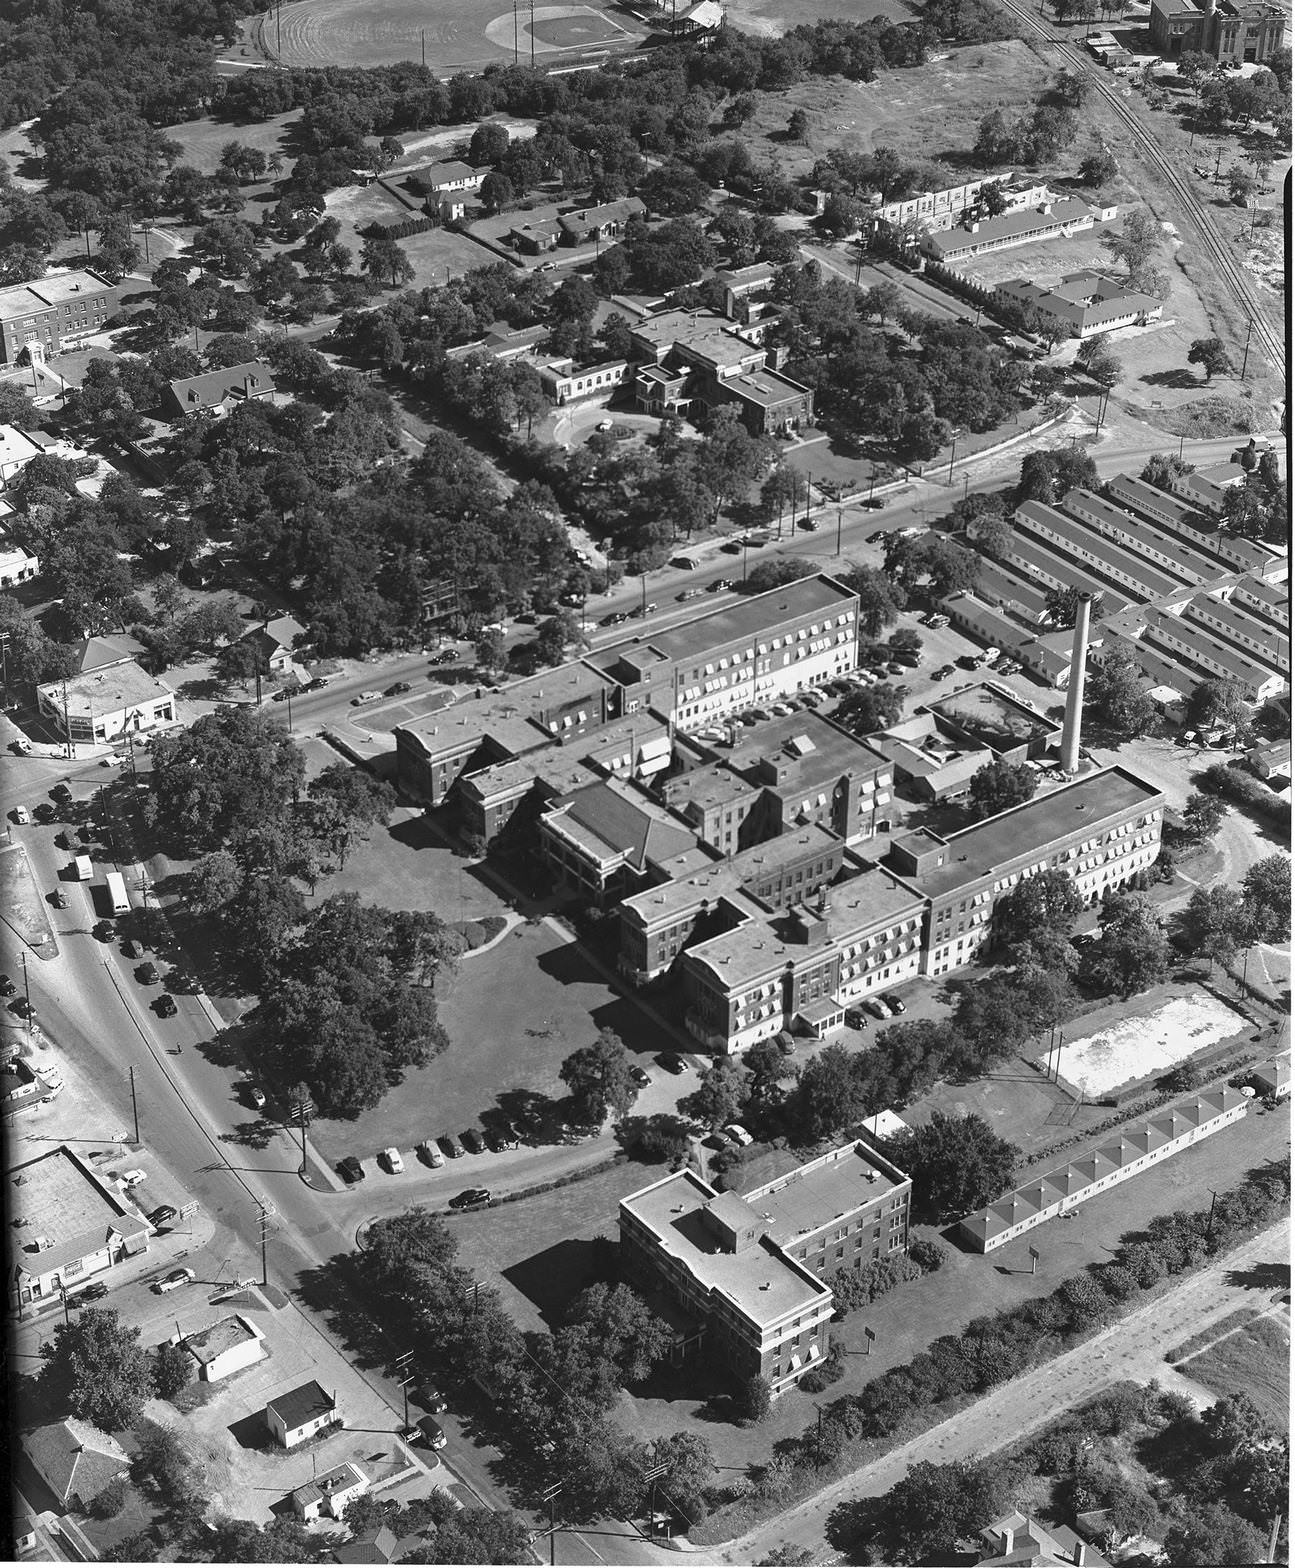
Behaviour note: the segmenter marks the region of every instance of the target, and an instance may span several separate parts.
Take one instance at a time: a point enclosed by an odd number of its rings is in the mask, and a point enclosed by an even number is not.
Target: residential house
[[[1093,1546],[1087,1543],[1070,1527],[1063,1525],[1043,1526],[1038,1520],[1015,1511],[983,1528],[979,1533],[986,1546],[977,1560],[978,1568],[1081,1568],[1109,1568],[1108,1560]]]
[[[276,675],[284,675],[300,659],[299,640],[306,639],[307,629],[290,615],[283,614],[266,620],[260,625],[251,628],[238,640],[255,650],[261,672]]]
[[[294,1513],[307,1524],[326,1516],[334,1520],[340,1520],[350,1502],[366,1494],[370,1487],[369,1478],[358,1464],[347,1461],[297,1488],[291,1493],[291,1502]]]
[[[105,327],[115,310],[125,283],[113,284],[89,269],[78,269],[0,290],[0,362],[13,364],[24,358],[45,359],[79,343]]]
[[[571,210],[558,216],[559,243],[568,246],[609,243],[619,238],[631,220],[645,216],[647,208],[640,198],[630,196],[590,207]]]
[[[115,1481],[129,1479],[130,1458],[114,1437],[74,1417],[36,1428],[23,1438],[23,1447],[35,1470],[57,1500],[61,1511],[87,1512],[96,1497]]]
[[[554,250],[560,241],[563,231],[556,217],[543,217],[520,222],[510,229],[505,238],[505,243],[526,254],[541,254]]]
[[[419,1549],[426,1549],[426,1540],[417,1534],[399,1537],[385,1524],[369,1526],[353,1535],[349,1540],[332,1548],[333,1560],[343,1564],[375,1564],[384,1565],[401,1561]]]
[[[277,1444],[286,1449],[291,1449],[335,1425],[344,1425],[344,1419],[338,1407],[335,1396],[328,1393],[313,1379],[267,1402],[265,1409],[266,1426]]]
[[[9,545],[0,539],[0,588],[9,588],[34,578],[39,574],[40,565],[38,557],[30,553],[24,548],[15,544]]]
[[[410,184],[421,193],[425,194],[437,202],[446,196],[473,194],[479,190],[486,173],[455,159],[432,164],[410,177]]]
[[[160,408],[161,416],[172,421],[200,413],[222,416],[247,403],[272,397],[276,389],[271,367],[261,361],[252,361],[203,373],[193,377],[172,380],[163,396]]]

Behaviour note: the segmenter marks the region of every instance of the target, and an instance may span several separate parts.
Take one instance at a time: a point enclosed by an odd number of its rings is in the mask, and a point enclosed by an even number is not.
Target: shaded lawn
[[[1179,1371],[1220,1397],[1238,1392],[1247,1394],[1279,1432],[1287,1431],[1289,1423],[1289,1391],[1288,1372],[1290,1349],[1289,1321],[1273,1317],[1261,1317],[1237,1328],[1217,1344],[1179,1365]]]

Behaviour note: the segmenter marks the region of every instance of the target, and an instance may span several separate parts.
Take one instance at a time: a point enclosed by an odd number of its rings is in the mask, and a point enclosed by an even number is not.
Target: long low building
[[[1146,518],[1205,553],[1213,555],[1234,569],[1245,571],[1265,571],[1273,558],[1260,547],[1247,539],[1223,533],[1200,509],[1142,480],[1120,474],[1107,482],[1105,489],[1112,502]]]
[[[1002,301],[1020,305],[1040,316],[1066,337],[1082,339],[1100,333],[1159,320],[1163,313],[1163,304],[1158,298],[1132,289],[1125,283],[1087,269],[1066,276],[1053,288],[1045,288],[1028,280],[1014,280],[998,285],[995,296]]]
[[[971,220],[958,228],[925,234],[918,247],[933,259],[949,264],[1003,249],[1060,237],[1068,238],[1077,233],[1092,229],[1099,216],[1103,222],[1115,216],[1115,208],[1104,208],[1097,214],[1078,198],[1060,198],[1025,210]]]
[[[1105,537],[1146,558],[1186,585],[1197,586],[1215,581],[1221,573],[1217,560],[1150,523],[1146,523],[1093,492],[1077,487],[1068,491],[1061,503],[1063,510],[1089,525]]]
[[[1068,516],[1055,508],[1033,500],[1027,500],[1018,507],[1015,516],[1018,527],[1091,571],[1099,584],[1104,580],[1131,591],[1135,598],[1142,601],[1164,598],[1178,591],[1182,583],[1131,550],[1102,535],[1091,525]]]
[[[1250,614],[1245,607],[1208,594],[1199,594],[1190,600],[1183,611],[1183,620],[1198,623],[1275,671],[1290,675],[1289,639]]]
[[[1290,624],[1289,586],[1263,577],[1249,575],[1237,581],[1230,596],[1233,602],[1253,614],[1289,632]]]
[[[1222,678],[1238,685],[1249,702],[1259,703],[1279,694],[1289,683],[1265,664],[1214,637],[1203,627],[1176,615],[1150,608],[1144,612],[1143,638],[1153,646],[1168,651],[1176,661],[1200,672],[1200,677]]]
[[[959,1233],[974,1250],[985,1254],[1153,1166],[1246,1116],[1248,1098],[1238,1090],[1225,1086],[1208,1090],[1156,1114],[1138,1126],[1117,1135],[1091,1153],[1034,1178],[959,1223]]]
[[[1131,607],[1133,602],[1127,595],[1114,588],[1098,582],[1090,571],[1075,564],[1034,538],[1014,533],[1006,548],[1007,564],[1049,589],[1073,589],[1100,595],[1100,613],[1104,616],[1117,614]]]

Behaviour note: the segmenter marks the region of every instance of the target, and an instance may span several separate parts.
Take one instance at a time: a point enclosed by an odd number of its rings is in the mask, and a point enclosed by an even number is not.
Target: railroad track
[[[1160,147],[1153,133],[1098,71],[1077,43],[1055,34],[1039,20],[1037,14],[1015,0],[998,0],[1023,26],[1029,35],[1065,50],[1085,72],[1099,94],[1121,120],[1145,157],[1155,166],[1178,197],[1183,211],[1197,230],[1202,243],[1247,314],[1258,347],[1278,375],[1285,374],[1285,330],[1284,309],[1275,301],[1264,297],[1218,233],[1212,216],[1191,186]]]

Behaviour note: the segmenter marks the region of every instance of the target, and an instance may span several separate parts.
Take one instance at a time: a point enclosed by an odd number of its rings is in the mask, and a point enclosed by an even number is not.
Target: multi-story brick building
[[[584,661],[613,685],[617,717],[650,708],[682,731],[702,729],[735,712],[819,685],[853,669],[857,661],[858,596],[828,575],[817,575],[732,603],[679,626],[650,633],[599,651]]]
[[[1110,767],[1082,777],[1071,784],[945,838],[924,827],[893,841],[886,863],[926,903],[920,972],[937,977],[973,961],[990,938],[994,910],[999,898],[1021,880],[1045,869],[1061,869],[1071,876],[1084,903],[1096,903],[1104,892],[1125,887],[1136,873],[1150,867],[1159,855],[1164,798],[1161,791],[1122,767]]]
[[[1154,45],[1164,58],[1175,59],[1188,52],[1205,52],[1221,63],[1268,62],[1285,41],[1289,26],[1289,9],[1270,0],[1151,0],[1150,29]]]
[[[818,822],[850,845],[871,838],[889,818],[892,795],[892,773],[886,759],[863,742],[816,713],[801,713],[764,724],[746,740],[739,731],[730,750],[708,766],[672,776],[660,786],[661,797],[695,830],[702,841],[727,855],[806,824]]]
[[[752,911],[721,932],[686,948],[679,962],[688,1032],[708,1050],[729,1055],[786,1031],[824,1037],[843,1023],[846,1007],[856,999],[875,994],[920,973],[924,898],[882,867],[855,860],[852,874],[787,910],[771,914]]]
[[[726,1365],[736,1378],[767,1377],[775,1397],[791,1387],[828,1353],[833,1297],[828,1281],[839,1270],[857,1267],[906,1245],[910,1183],[906,1176],[863,1143],[849,1143],[748,1194],[720,1193],[691,1171],[676,1172],[622,1200],[618,1216],[622,1260],[626,1275],[650,1294],[666,1297],[674,1317],[681,1311],[691,1322],[685,1338],[698,1345],[709,1366]]]
[[[654,803],[615,780],[593,783],[551,803],[541,811],[538,824],[539,852],[560,883],[601,907],[608,906],[652,883],[666,879],[660,864],[692,852],[699,865],[709,858],[697,849],[695,836]]]
[[[0,290],[0,362],[14,364],[25,351],[46,359],[103,328],[115,312],[123,285],[111,283],[92,271],[80,269]]]

